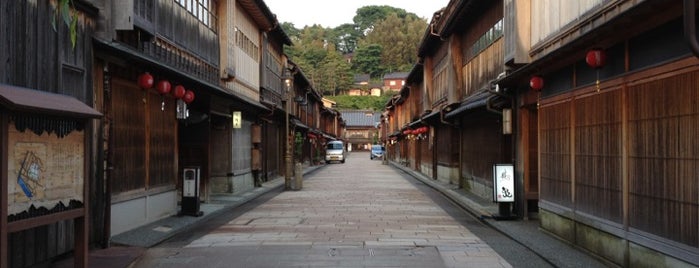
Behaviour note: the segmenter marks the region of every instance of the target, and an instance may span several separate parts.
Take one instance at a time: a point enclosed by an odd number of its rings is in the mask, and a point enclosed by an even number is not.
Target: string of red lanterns
[[[140,74],[137,81],[139,87],[145,90],[149,90],[155,86],[155,90],[160,94],[164,96],[170,93],[174,98],[183,100],[185,103],[189,104],[194,101],[195,95],[193,91],[185,89],[185,87],[181,85],[176,85],[173,90],[171,83],[167,80],[159,80],[156,85],[154,77],[149,72],[145,72]]]
[[[405,135],[416,135],[426,133],[429,131],[429,127],[425,126],[414,129],[406,129],[401,132]]]

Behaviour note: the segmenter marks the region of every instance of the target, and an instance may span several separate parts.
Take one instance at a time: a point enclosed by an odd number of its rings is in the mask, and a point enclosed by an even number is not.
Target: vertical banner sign
[[[241,128],[242,124],[242,116],[240,111],[233,111],[232,114],[232,124],[233,128],[237,129]]]
[[[514,169],[512,164],[495,164],[493,167],[493,196],[494,202],[515,202],[514,176]]]

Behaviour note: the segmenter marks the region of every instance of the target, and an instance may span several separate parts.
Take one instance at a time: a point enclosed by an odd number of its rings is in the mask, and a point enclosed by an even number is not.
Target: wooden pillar
[[[4,268],[9,267],[8,248],[8,229],[7,225],[8,207],[8,160],[8,139],[7,135],[8,131],[8,117],[7,113],[3,111],[3,114],[0,115],[0,155],[2,160],[0,162],[0,268]]]

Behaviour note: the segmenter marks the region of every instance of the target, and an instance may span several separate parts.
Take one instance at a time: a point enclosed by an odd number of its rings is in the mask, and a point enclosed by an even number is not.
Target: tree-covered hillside
[[[298,64],[316,89],[322,92],[326,96],[342,95],[353,86],[354,74],[370,74],[373,80],[380,80],[386,73],[403,71],[408,72],[417,61],[417,47],[427,27],[427,22],[413,13],[407,12],[403,9],[389,6],[365,6],[357,10],[352,22],[344,24],[334,28],[326,28],[320,25],[307,26],[302,29],[295,28],[293,24],[285,22],[281,25],[295,45],[284,48],[291,60]]]
[[[386,102],[392,97],[390,95],[376,96],[359,96],[339,95],[337,96],[324,96],[327,98],[336,102],[337,104],[336,109],[341,110],[365,110],[380,111],[384,110]]]

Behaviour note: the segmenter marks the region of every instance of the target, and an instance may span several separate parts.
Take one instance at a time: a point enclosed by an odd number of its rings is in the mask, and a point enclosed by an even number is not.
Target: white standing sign
[[[493,167],[493,196],[494,202],[515,202],[514,176],[514,169],[512,164],[495,164]]]

